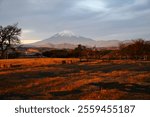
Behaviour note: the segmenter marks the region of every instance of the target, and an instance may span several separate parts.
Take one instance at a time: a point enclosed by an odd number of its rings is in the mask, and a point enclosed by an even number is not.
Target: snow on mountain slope
[[[89,38],[87,38],[80,36],[76,36],[73,32],[69,31],[63,31],[59,33],[58,33],[47,39],[33,43],[33,45],[39,45],[43,44],[41,45],[49,43],[54,44],[65,44],[63,43],[74,44],[75,45],[80,44],[89,45],[95,43],[95,41]]]

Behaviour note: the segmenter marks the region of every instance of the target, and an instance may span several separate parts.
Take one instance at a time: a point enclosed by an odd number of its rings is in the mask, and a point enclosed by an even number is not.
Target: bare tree
[[[5,27],[1,26],[0,27],[0,58],[6,58],[8,53],[10,50],[14,50],[20,43],[20,41],[19,37],[21,34],[21,29],[17,27],[18,25],[19,24],[15,24],[13,25],[9,25]]]
[[[134,40],[130,43],[126,44],[127,43],[123,44],[120,44],[119,51],[120,49],[120,55],[122,56],[126,56],[126,58],[135,59],[142,59],[147,60],[150,55],[150,41],[146,41],[142,39],[136,39],[138,40]]]

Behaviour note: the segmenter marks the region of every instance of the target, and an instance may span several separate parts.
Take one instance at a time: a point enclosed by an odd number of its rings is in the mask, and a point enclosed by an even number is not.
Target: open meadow
[[[86,100],[84,99],[93,100],[110,100],[115,99],[120,100],[125,99],[150,99],[150,62],[148,61],[119,60],[109,61],[95,60],[88,62],[80,62],[79,59],[73,58],[64,59],[62,58],[34,58],[30,59],[20,59],[0,60],[0,99],[8,99],[12,100],[17,99],[17,100],[24,99],[34,99],[47,100],[45,99],[52,100],[57,100],[55,99],[62,100],[70,99],[72,100],[77,99]]]

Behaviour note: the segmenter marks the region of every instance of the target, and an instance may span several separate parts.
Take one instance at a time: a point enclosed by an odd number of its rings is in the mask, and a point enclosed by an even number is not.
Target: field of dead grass
[[[63,100],[68,99],[89,99],[98,100],[105,99],[109,100],[116,99],[150,99],[150,62],[142,61],[105,61],[97,60],[89,62],[79,62],[79,59],[71,58],[67,59],[53,58],[36,58],[31,59],[20,59],[4,60],[0,60],[0,99],[43,99],[41,100],[47,99],[54,100],[59,99]]]

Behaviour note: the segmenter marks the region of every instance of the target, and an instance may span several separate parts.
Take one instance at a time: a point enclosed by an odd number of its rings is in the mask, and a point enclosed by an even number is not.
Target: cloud
[[[82,0],[78,2],[77,1],[76,7],[80,10],[87,10],[95,12],[102,12],[107,10],[106,6],[105,6],[104,2],[97,0],[92,0],[94,1],[88,0]]]
[[[25,29],[21,31],[23,32],[21,33],[26,34],[34,32],[33,30]]]
[[[35,38],[36,37],[32,35],[37,32],[33,31],[35,30],[27,29],[23,29],[22,32],[21,39],[23,43],[30,43],[34,41],[34,42],[39,40],[37,37]],[[31,40],[31,41],[30,42],[30,40]]]
[[[37,40],[27,39],[25,40],[21,40],[21,43],[24,44],[28,44],[33,43],[41,40]]]
[[[3,0],[0,0],[0,6],[1,4]]]
[[[138,38],[149,39],[149,28],[146,32],[145,30],[143,31],[142,29],[138,29],[134,30],[131,29],[130,31],[126,31],[118,33],[114,33],[106,35],[99,37],[100,39],[105,40],[110,40],[111,37],[111,40],[118,40],[122,39],[123,40],[138,39]]]
[[[149,30],[150,24],[150,0],[0,0],[0,18],[1,16],[0,24],[3,25],[13,24],[19,21],[19,25],[23,30],[23,37],[26,39],[43,39],[47,38],[55,33],[59,32],[65,29],[74,31],[80,35],[87,36],[93,38],[100,39],[100,37],[107,37],[109,40],[114,38],[113,34],[116,37],[124,39],[128,37],[124,35],[119,36],[120,34],[124,34],[124,32],[131,33],[129,37],[137,37],[139,36],[140,31],[136,30],[140,28],[147,33],[144,35],[144,33],[141,36],[149,38],[148,37],[147,30]],[[133,34],[132,32],[138,32]],[[110,35],[109,37],[106,35]]]
[[[131,0],[129,3],[129,0],[125,0],[122,2],[120,2],[120,4],[113,2],[108,4],[108,6],[109,6],[111,10],[109,10],[109,11],[105,16],[103,20],[127,20],[134,19],[141,16],[145,13],[150,13],[150,5],[148,1],[149,0]],[[120,0],[116,0],[118,1]]]

